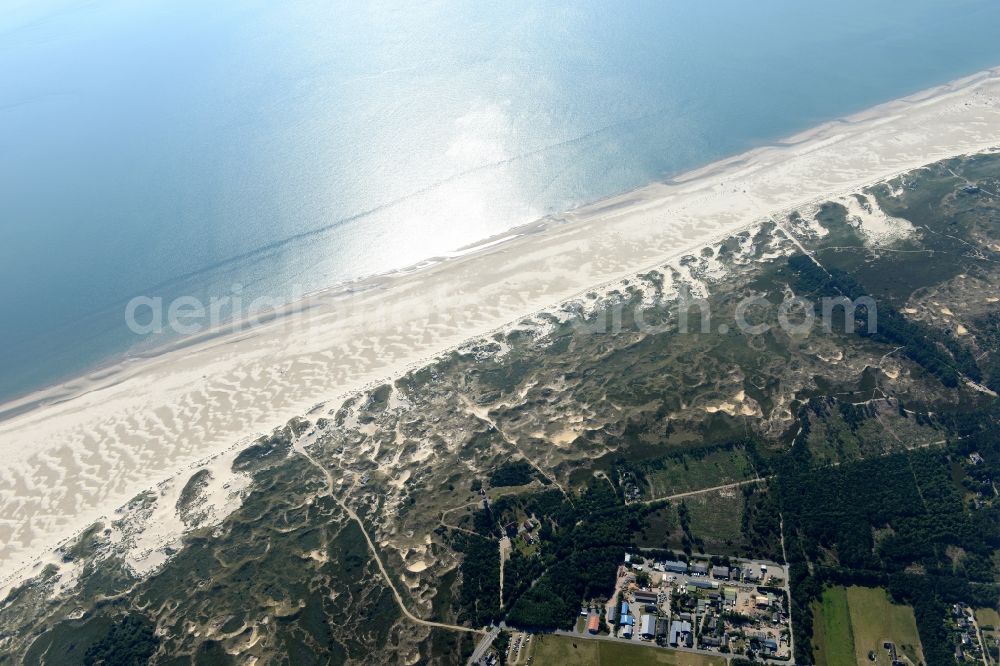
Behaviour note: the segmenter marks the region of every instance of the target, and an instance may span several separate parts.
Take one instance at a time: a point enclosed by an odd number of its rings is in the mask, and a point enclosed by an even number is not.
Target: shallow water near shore
[[[152,2],[46,0],[8,3],[0,11],[0,65],[6,73],[0,92],[0,224],[6,240],[0,247],[0,398],[24,393],[136,349],[167,341],[137,337],[124,324],[124,304],[135,295],[208,300],[231,295],[236,284],[245,300],[265,295],[280,303],[339,282],[414,264],[521,224],[697,167],[863,108],[999,64],[1000,5],[986,0],[863,3],[853,0],[818,9],[785,0],[758,6],[734,1],[603,6],[540,4],[493,7],[452,3],[337,5],[317,1],[279,7],[262,2]]]

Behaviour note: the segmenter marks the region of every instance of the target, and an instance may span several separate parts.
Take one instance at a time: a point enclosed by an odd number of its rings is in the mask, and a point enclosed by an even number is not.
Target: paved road
[[[569,631],[558,630],[553,633],[575,639],[598,640],[610,641],[630,644],[638,646],[656,648],[676,652],[682,652],[706,655],[726,659],[727,663],[731,655],[725,655],[720,652],[694,648],[669,647],[671,648],[659,647],[656,643],[646,641],[624,638],[608,635],[594,635],[587,633],[580,634]]]
[[[725,654],[715,651],[696,648],[666,647],[660,647],[655,643],[641,640],[621,638],[608,635],[592,635],[588,633],[581,634],[569,631],[557,630],[554,634],[577,639],[613,641],[669,651],[699,654],[724,659],[727,664],[737,655]],[[762,659],[758,657],[759,661],[771,664],[787,666],[793,662],[789,660]]]
[[[987,666],[991,664],[992,659],[990,655],[986,650],[986,647],[983,640],[983,635],[978,624],[978,622],[975,616],[975,611],[971,610],[971,622],[974,628],[980,651],[983,656],[983,663]]]
[[[784,587],[788,602],[789,636],[789,649],[793,660],[795,656],[795,647],[794,643],[795,639],[794,622],[792,606],[792,599],[790,587],[790,565],[785,564],[784,573]],[[782,556],[787,564],[788,558],[786,549],[784,524],[783,519],[783,514],[779,512],[779,527]]]
[[[481,639],[467,663],[470,666],[477,664],[499,635],[502,627],[499,626],[494,627]]]

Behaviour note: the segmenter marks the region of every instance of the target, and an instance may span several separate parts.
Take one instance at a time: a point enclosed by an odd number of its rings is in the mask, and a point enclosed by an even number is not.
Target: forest
[[[991,558],[1000,545],[1000,510],[994,505],[973,509],[963,501],[961,487],[953,479],[955,452],[942,449],[925,449],[831,467],[813,467],[807,448],[799,442],[781,462],[774,484],[780,501],[789,558],[798,661],[809,664],[812,615],[809,605],[820,596],[824,584],[886,586],[896,602],[913,605],[928,664],[952,664],[951,646],[942,637],[947,604],[959,601],[975,605],[996,607],[999,591]],[[985,430],[978,443],[996,452],[996,442],[988,443]],[[956,564],[948,554],[961,551],[962,558]]]
[[[462,535],[455,543],[464,553],[462,568],[463,582],[460,597],[461,613],[479,626],[503,618],[513,626],[543,630],[573,627],[582,599],[610,595],[615,581],[615,572],[639,525],[634,511],[629,511],[616,488],[605,482],[592,484],[578,496],[570,498],[555,490],[526,495],[505,497],[477,513],[474,525],[483,538]],[[498,604],[499,561],[496,540],[500,536],[501,526],[520,515],[533,515],[541,524],[538,530],[540,549],[537,555],[523,556],[516,549],[505,566],[504,593],[506,613],[501,613]]]
[[[149,659],[156,651],[160,641],[155,635],[153,625],[146,617],[135,614],[128,614],[115,621],[105,635],[87,649],[83,661],[86,666],[98,665],[107,666],[140,666],[147,663]]]

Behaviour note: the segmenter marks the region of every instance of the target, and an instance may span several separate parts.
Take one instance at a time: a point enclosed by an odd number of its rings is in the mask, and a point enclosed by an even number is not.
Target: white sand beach
[[[240,333],[207,335],[0,406],[0,427],[0,581],[14,582],[59,542],[190,464],[225,450],[254,433],[262,433],[363,386],[395,377],[458,344],[599,286],[665,262],[781,211],[845,193],[945,157],[1000,148],[1000,72],[999,68],[899,100],[706,167],[667,183],[658,183],[505,233],[502,237],[409,270],[382,276],[313,296],[269,322]]]

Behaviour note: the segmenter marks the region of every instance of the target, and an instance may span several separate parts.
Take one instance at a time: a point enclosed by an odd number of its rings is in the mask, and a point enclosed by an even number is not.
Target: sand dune
[[[660,183],[515,230],[499,240],[422,266],[313,296],[265,324],[235,335],[218,332],[0,407],[10,417],[0,423],[0,452],[6,464],[0,469],[0,579],[14,580],[50,547],[187,465],[228,447],[249,434],[268,431],[320,403],[393,376],[468,339],[593,288],[656,265],[780,211],[839,194],[946,157],[1000,147],[1000,70],[994,70],[892,103],[704,168],[668,183]]]

